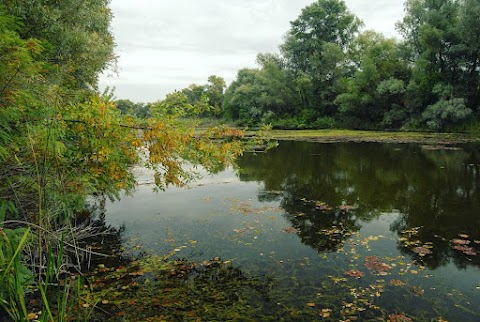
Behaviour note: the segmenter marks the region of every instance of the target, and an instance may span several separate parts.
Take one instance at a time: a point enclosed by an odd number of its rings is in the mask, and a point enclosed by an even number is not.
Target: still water
[[[146,171],[138,170],[139,186],[133,196],[124,196],[121,201],[107,204],[107,224],[125,228],[124,237],[127,244],[139,244],[150,254],[171,254],[175,257],[191,260],[206,260],[217,257],[230,261],[246,275],[268,278],[272,285],[262,305],[265,315],[279,307],[315,308],[321,318],[361,320],[388,315],[400,320],[405,314],[415,320],[480,321],[480,145],[464,145],[452,147],[424,146],[412,144],[342,143],[327,144],[286,141],[266,153],[246,154],[238,159],[238,168],[226,170],[214,175],[205,174],[186,189],[172,188],[160,193],[153,192]]]

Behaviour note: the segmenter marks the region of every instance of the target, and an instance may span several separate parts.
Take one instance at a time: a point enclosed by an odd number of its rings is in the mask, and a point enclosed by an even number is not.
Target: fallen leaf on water
[[[362,272],[358,270],[357,270],[354,269],[350,270],[344,273],[347,275],[354,278],[360,278],[364,276],[365,274]]]
[[[320,312],[320,316],[324,317],[322,318],[326,318],[330,317],[332,310],[330,309],[322,309]]]
[[[399,313],[401,314],[393,314],[389,315],[389,321],[392,322],[407,322],[414,321],[410,318],[408,317],[403,313]]]
[[[390,281],[390,284],[394,286],[398,286],[398,287],[406,285],[404,284],[406,283],[400,280],[399,280],[394,279]]]
[[[424,256],[432,254],[432,251],[427,248],[423,246],[419,246],[414,248],[413,251],[419,255],[419,256],[424,257]]]
[[[346,212],[348,212],[352,210],[356,209],[356,207],[352,205],[342,205],[337,208],[340,210]]]
[[[461,239],[453,239],[452,242],[453,243],[457,245],[466,245],[470,244],[470,241],[469,240]]]
[[[477,254],[475,250],[471,247],[459,245],[456,245],[452,247],[452,248],[461,252],[467,255],[474,256],[478,255]]]
[[[417,286],[413,286],[411,289],[411,290],[416,296],[420,296],[424,295],[425,292],[424,289],[421,288]]]
[[[300,232],[300,230],[294,227],[287,227],[283,228],[283,231],[287,233],[296,233]]]

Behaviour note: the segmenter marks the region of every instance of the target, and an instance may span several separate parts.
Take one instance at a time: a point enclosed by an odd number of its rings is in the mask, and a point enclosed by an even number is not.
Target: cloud
[[[245,67],[254,67],[256,55],[261,52],[276,52],[282,41],[282,37],[289,29],[289,22],[295,19],[303,8],[313,2],[306,0],[230,0],[226,1],[210,0],[136,0],[112,0],[111,7],[115,17],[112,24],[112,28],[117,44],[119,74],[106,73],[100,77],[100,86],[116,87],[116,97],[146,102],[162,99],[166,93],[181,89],[192,83],[205,83],[210,75],[222,76],[229,82],[234,79],[238,70]],[[367,27],[384,33],[389,36],[395,36],[394,22],[400,19],[403,12],[401,0],[389,1],[346,0],[348,7],[365,22]]]

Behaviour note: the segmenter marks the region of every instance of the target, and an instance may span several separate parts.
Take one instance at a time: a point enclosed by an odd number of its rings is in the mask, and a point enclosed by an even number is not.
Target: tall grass
[[[25,231],[19,240],[17,241],[18,231],[6,230],[0,226],[0,304],[14,321],[28,321],[28,315],[25,298],[25,286],[28,281],[30,275],[28,270],[21,260],[21,252],[23,247],[27,240],[30,233],[30,228]]]

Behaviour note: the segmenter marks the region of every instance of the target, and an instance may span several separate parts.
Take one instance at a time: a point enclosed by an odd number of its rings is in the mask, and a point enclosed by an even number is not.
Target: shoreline
[[[405,132],[391,132],[369,131],[341,130],[273,130],[268,132],[271,139],[282,141],[298,141],[324,143],[340,143],[345,142],[368,143],[394,143],[405,144],[409,143],[430,144],[452,145],[468,143],[480,143],[480,137],[472,134],[446,133]]]

